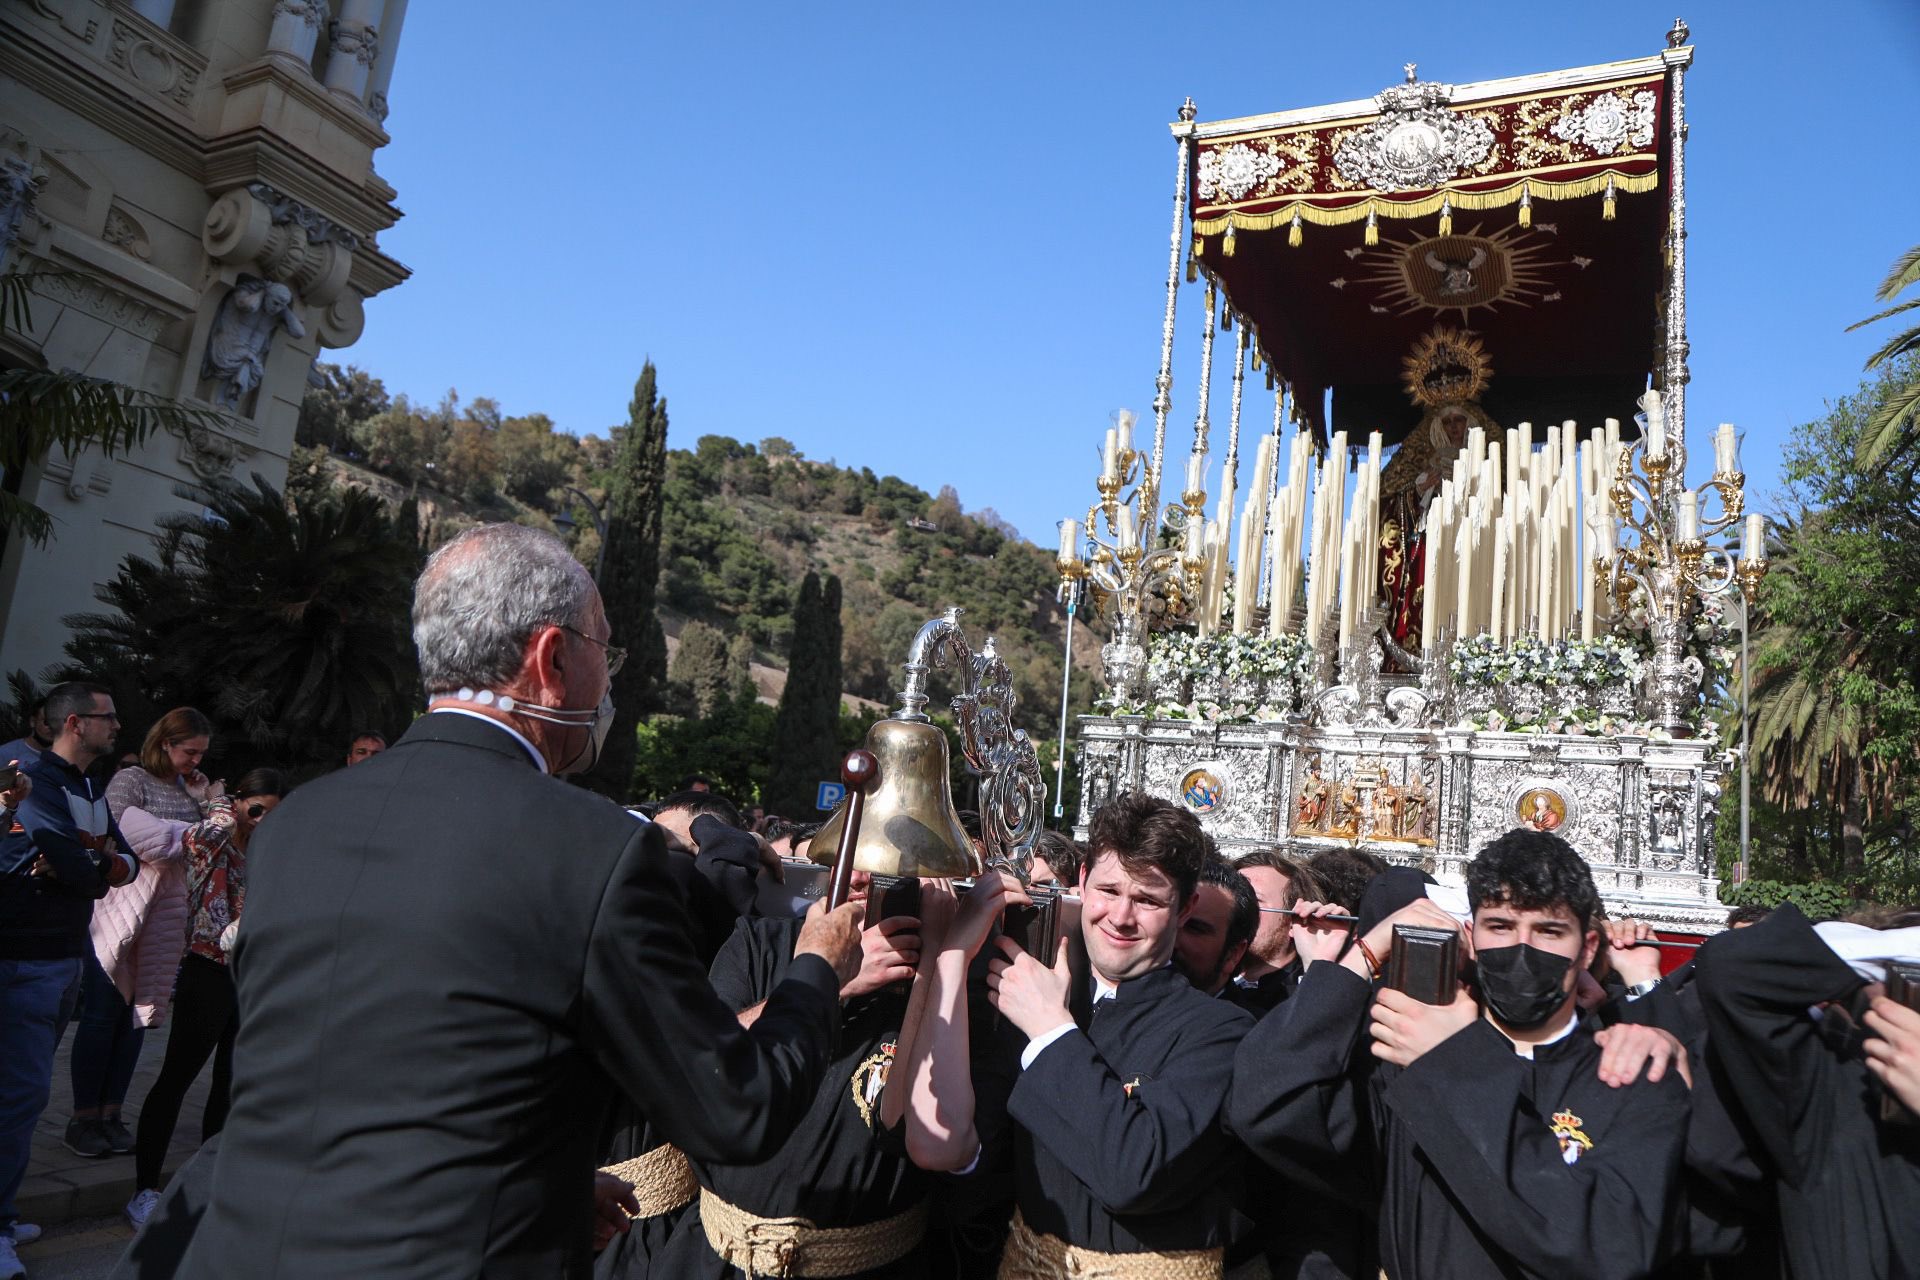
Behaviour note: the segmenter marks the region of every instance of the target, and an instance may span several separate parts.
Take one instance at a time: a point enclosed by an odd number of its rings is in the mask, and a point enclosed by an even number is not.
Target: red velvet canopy
[[[1302,419],[1323,435],[1325,393],[1331,389],[1333,426],[1359,437],[1378,429],[1390,444],[1405,436],[1421,416],[1401,385],[1401,360],[1436,324],[1467,329],[1483,341],[1494,375],[1481,406],[1501,425],[1624,418],[1658,361],[1669,212],[1664,175],[1670,156],[1665,64],[1657,58],[1456,87],[1409,79],[1368,101],[1195,126],[1188,182],[1196,267],[1220,283],[1231,309],[1252,326],[1261,355],[1293,389]]]

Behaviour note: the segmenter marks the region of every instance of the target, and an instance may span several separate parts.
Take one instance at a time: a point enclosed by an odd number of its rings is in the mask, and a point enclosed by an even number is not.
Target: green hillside
[[[806,458],[787,441],[772,437],[753,445],[710,433],[669,454],[661,553],[660,612],[671,646],[689,622],[702,622],[751,643],[754,685],[763,702],[778,698],[796,587],[809,570],[842,580],[845,688],[852,711],[892,705],[910,640],[920,624],[950,605],[962,606],[967,633],[976,646],[992,634],[1015,677],[1020,725],[1044,740],[1056,731],[1065,613],[1055,600],[1052,554],[1027,541],[987,509],[968,513],[951,487],[933,495],[895,476]],[[327,482],[376,491],[393,503],[414,498],[430,541],[436,544],[477,521],[505,519],[560,531],[589,568],[600,550],[593,513],[568,486],[601,503],[616,433],[579,437],[560,431],[542,414],[507,418],[485,397],[464,402],[451,393],[432,408],[387,394],[378,380],[352,368],[322,365],[303,410],[290,487]],[[1101,638],[1082,624],[1075,631],[1074,713],[1089,709]],[[688,437],[683,427],[669,435],[670,446]]]

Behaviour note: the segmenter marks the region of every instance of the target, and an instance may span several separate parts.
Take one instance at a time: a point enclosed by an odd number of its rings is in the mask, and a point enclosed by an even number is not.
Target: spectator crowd
[[[550,535],[486,525],[436,551],[417,585],[414,626],[431,705],[402,737],[356,734],[339,771],[295,788],[271,767],[210,781],[211,725],[192,707],[172,710],[123,756],[112,697],[85,682],[52,688],[26,736],[1,750],[0,1009],[0,1280],[23,1276],[37,1229],[13,1212],[37,1121],[53,1099],[55,1050],[72,1024],[66,1146],[89,1159],[133,1158],[135,1239],[115,1275],[165,1276],[1038,1277],[1174,1278],[1753,1277],[1920,1278],[1920,907],[1814,922],[1795,908],[1744,909],[1676,967],[1646,923],[1609,918],[1581,852],[1557,834],[1518,828],[1479,849],[1460,888],[1354,849],[1279,845],[1225,856],[1184,806],[1120,794],[1094,814],[1084,842],[1044,832],[1025,879],[1000,865],[968,882],[853,877],[852,902],[831,911],[800,888],[816,826],[737,806],[694,774],[673,795],[624,809],[550,777],[592,765],[611,715],[609,681],[622,660],[591,582]],[[212,1062],[200,1152],[168,1180],[163,1164],[186,1091]],[[1078,910],[1050,955],[1022,949],[1007,913],[1033,904]],[[162,1068],[129,1126],[122,1114],[147,1029],[169,1027]]]

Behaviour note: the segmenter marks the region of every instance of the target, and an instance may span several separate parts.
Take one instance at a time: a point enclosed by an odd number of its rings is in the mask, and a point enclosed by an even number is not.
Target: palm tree
[[[157,563],[130,556],[98,594],[112,612],[70,616],[72,671],[101,675],[140,712],[190,702],[213,717],[218,733],[272,759],[306,763],[327,760],[356,730],[401,728],[419,703],[418,669],[410,634],[410,590],[424,554],[406,507],[391,516],[376,496],[354,488],[323,491],[291,503],[258,475],[251,488],[229,483],[213,493],[205,515],[167,519]]]
[[[1874,414],[1857,441],[1857,459],[1863,468],[1875,466],[1897,446],[1904,444],[1920,416],[1920,373],[1907,378]],[[1889,302],[1920,279],[1920,245],[1901,254],[1875,293],[1881,302]],[[1870,371],[1909,352],[1920,351],[1920,325],[1914,325],[1892,336],[1867,361],[1864,367]],[[1849,327],[1848,332],[1920,307],[1920,298],[1911,298]]]
[[[78,372],[23,367],[0,369],[0,474],[15,476],[59,446],[72,456],[90,444],[109,457],[137,446],[156,431],[220,425],[223,415]],[[28,333],[33,327],[30,301],[35,282],[82,275],[76,272],[38,271],[0,273],[0,338],[10,331]],[[34,546],[44,545],[53,536],[52,516],[35,505],[0,488],[0,533],[18,529]]]

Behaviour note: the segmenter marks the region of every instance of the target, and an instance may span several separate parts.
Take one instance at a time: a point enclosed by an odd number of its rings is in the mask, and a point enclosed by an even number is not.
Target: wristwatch
[[[1660,986],[1660,979],[1656,978],[1640,982],[1626,988],[1624,998],[1630,1002],[1646,996]]]

